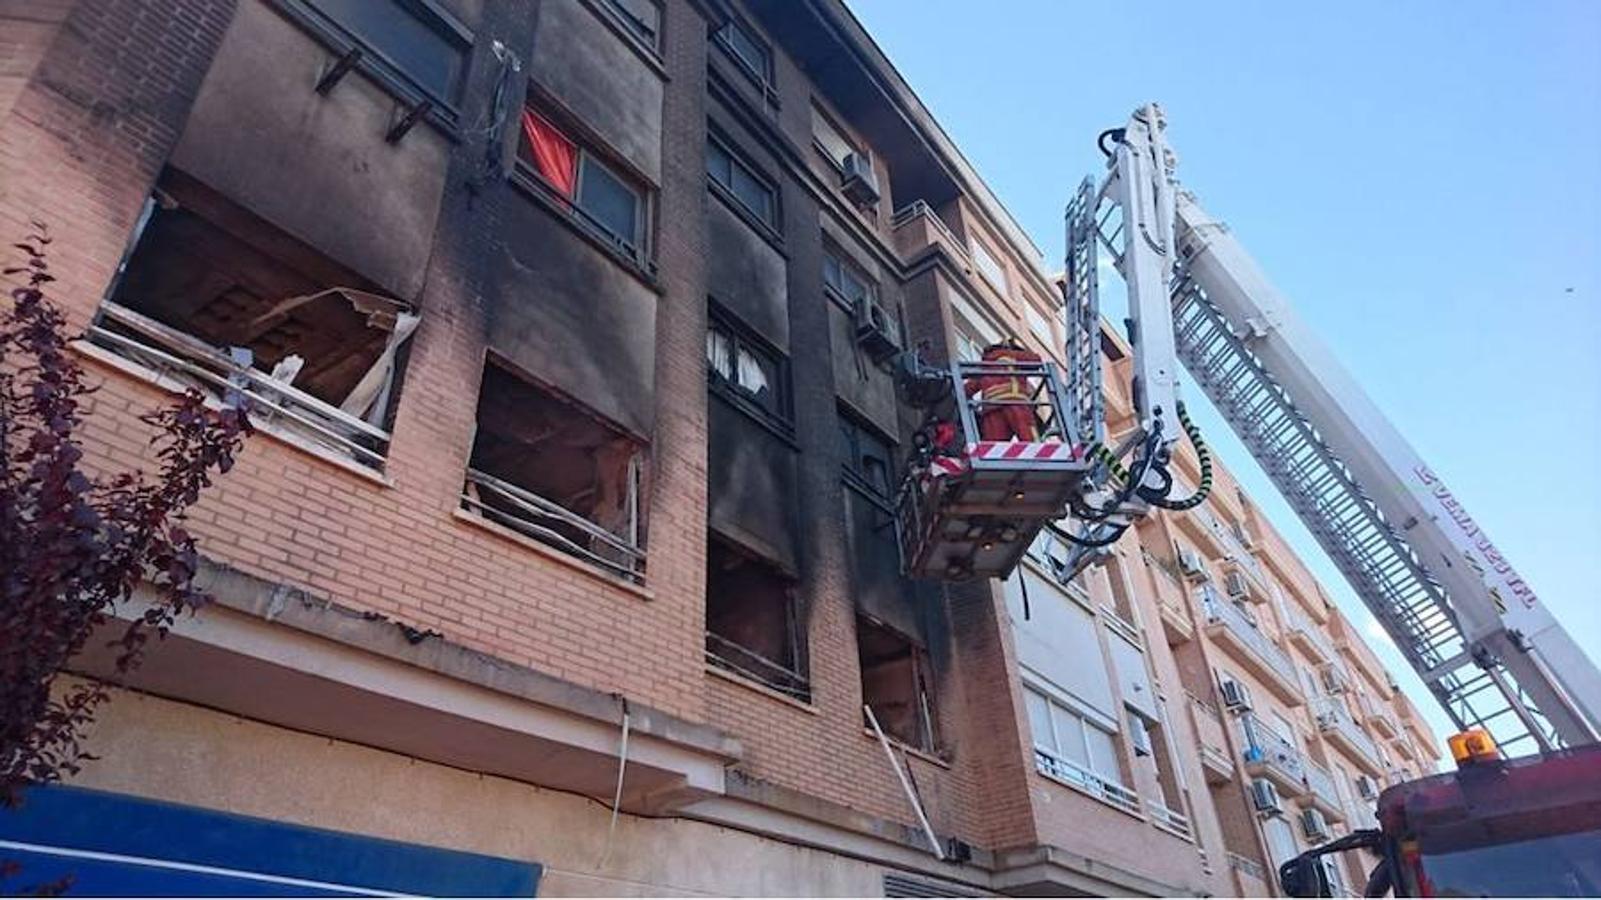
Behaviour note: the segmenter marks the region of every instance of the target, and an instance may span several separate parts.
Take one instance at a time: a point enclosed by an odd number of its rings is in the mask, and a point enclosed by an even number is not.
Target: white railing
[[[1310,762],[1306,762],[1304,768],[1304,780],[1314,795],[1328,807],[1337,810],[1341,808],[1339,794],[1333,777],[1329,772]]]
[[[1370,763],[1376,763],[1380,758],[1377,746],[1367,734],[1358,726],[1344,706],[1332,698],[1323,698],[1317,706],[1316,717],[1319,728],[1325,732],[1335,732],[1365,755]]]
[[[1296,745],[1276,731],[1259,717],[1248,711],[1239,717],[1243,748],[1242,753],[1246,765],[1264,764],[1277,770],[1292,782],[1302,782],[1304,778],[1304,769],[1302,757]]]
[[[634,582],[642,582],[645,563],[645,550],[633,541],[615,535],[598,525],[532,492],[479,471],[468,469],[462,498],[463,506],[469,510]],[[498,503],[487,503],[485,498],[494,498]],[[563,533],[565,528],[574,534]]]
[[[1159,826],[1173,832],[1186,839],[1193,839],[1193,833],[1189,818],[1185,815],[1162,804],[1153,801],[1148,807],[1148,812],[1153,822]]]
[[[891,224],[892,229],[897,229],[903,225],[919,217],[924,217],[929,221],[929,225],[949,243],[955,252],[965,258],[969,256],[967,249],[950,228],[928,203],[920,199],[912,201],[896,211],[892,217]]]
[[[232,396],[246,398],[252,424],[312,444],[375,470],[383,467],[390,433],[288,384],[273,379],[266,373],[236,361],[221,349],[121,305],[108,301],[102,304],[100,321],[87,331],[91,342],[173,381],[190,386],[226,404]]]
[[[1339,658],[1330,638],[1322,632],[1309,616],[1292,604],[1283,604],[1292,629],[1304,636],[1322,657],[1325,662],[1331,663]]]
[[[1299,684],[1294,664],[1286,653],[1236,609],[1233,602],[1219,599],[1214,592],[1203,592],[1202,599],[1208,623],[1221,623],[1236,636],[1274,671],[1293,684]]]
[[[1267,878],[1265,868],[1259,863],[1232,851],[1227,852],[1230,867],[1260,881],[1266,882]]]
[[[1036,768],[1042,775],[1082,791],[1102,801],[1131,813],[1138,814],[1140,810],[1139,797],[1134,791],[1085,769],[1072,761],[1035,747]]]

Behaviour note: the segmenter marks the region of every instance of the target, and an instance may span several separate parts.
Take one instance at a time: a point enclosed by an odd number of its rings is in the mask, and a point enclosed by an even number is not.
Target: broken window
[[[588,148],[574,141],[545,114],[525,107],[522,116],[523,133],[519,146],[519,162],[538,176],[539,181],[560,197],[565,207],[586,229],[613,244],[631,259],[644,263],[646,240],[646,194],[638,185],[602,160]]]
[[[96,343],[153,370],[169,380],[225,401],[240,394],[249,399],[253,422],[300,442],[377,469],[382,466],[389,437],[387,429],[405,362],[407,343],[421,319],[407,305],[379,294],[364,280],[181,173],[167,172],[141,216],[134,241],[90,334]]]
[[[630,581],[642,582],[645,562],[639,504],[643,448],[635,440],[601,420],[491,361],[486,365],[477,408],[477,425],[463,497],[463,507]]]
[[[736,404],[787,429],[789,420],[787,376],[782,358],[751,333],[740,327],[721,311],[712,308],[706,339],[706,353],[711,387],[734,400]]]
[[[796,583],[773,565],[747,553],[716,534],[709,535],[706,571],[706,650],[708,662],[797,699],[809,700],[809,684],[803,672],[803,658],[794,593]]]
[[[863,703],[871,709],[874,717],[885,734],[911,747],[931,752],[938,746],[932,673],[926,650],[910,638],[864,614],[858,613],[856,618],[858,650],[862,684]]]
[[[861,424],[851,416],[841,413],[838,420],[844,469],[848,482],[860,488],[865,488],[875,497],[884,501],[891,500],[895,485],[892,445],[874,431]]]

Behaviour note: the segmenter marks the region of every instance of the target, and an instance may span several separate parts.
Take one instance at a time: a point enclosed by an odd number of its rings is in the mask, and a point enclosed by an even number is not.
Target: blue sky
[[[1181,181],[1234,230],[1280,289],[1456,494],[1594,659],[1601,653],[1601,2],[1344,2],[1337,7],[1276,3],[1099,3],[1058,0],[847,0],[865,25],[994,190],[1041,247],[1052,270],[1061,266],[1063,204],[1084,174],[1102,171],[1093,138],[1150,99],[1165,105]],[[1193,387],[1186,394],[1219,452],[1352,618],[1383,634],[1216,414]],[[1443,734],[1449,725],[1392,647],[1379,650]]]

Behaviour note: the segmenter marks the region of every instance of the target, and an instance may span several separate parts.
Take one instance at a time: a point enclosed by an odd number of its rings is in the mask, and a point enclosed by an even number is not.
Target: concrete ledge
[[[128,685],[154,694],[438,762],[610,800],[617,775],[623,699],[493,657],[369,613],[355,610],[221,566],[205,565],[201,583],[218,601],[196,615],[181,617],[166,640],[156,643]],[[725,791],[724,768],[742,752],[737,742],[716,728],[684,720],[642,704],[628,702],[630,735],[624,809],[658,815]],[[74,667],[101,676],[110,672],[113,656],[96,637]],[[152,599],[141,590],[118,614],[128,620],[148,609]],[[115,621],[106,627],[108,636],[122,627]]]
[[[996,891],[1007,895],[1036,896],[1088,895],[1093,896],[1208,896],[1207,891],[1194,887],[1167,884],[1046,843],[1000,851],[994,855],[994,874],[991,884]]]

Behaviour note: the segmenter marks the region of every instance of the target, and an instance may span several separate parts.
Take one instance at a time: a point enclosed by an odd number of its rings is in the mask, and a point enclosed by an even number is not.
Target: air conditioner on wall
[[[1328,840],[1332,837],[1326,818],[1320,810],[1313,808],[1308,808],[1301,812],[1300,821],[1303,832],[1309,840],[1320,842]]]
[[[1231,571],[1225,574],[1225,587],[1228,594],[1231,598],[1241,599],[1250,597],[1250,587],[1243,574],[1238,571]]]
[[[1226,679],[1221,682],[1220,688],[1225,707],[1229,709],[1248,710],[1252,709],[1250,693],[1246,686],[1232,679]]]
[[[1373,779],[1366,775],[1359,775],[1356,779],[1356,785],[1359,796],[1363,799],[1369,801],[1376,800],[1379,792],[1377,784]]]
[[[1250,793],[1253,807],[1257,812],[1271,815],[1282,814],[1282,806],[1277,790],[1272,783],[1264,779],[1254,779],[1250,785]]]
[[[879,200],[880,194],[875,172],[868,157],[859,153],[848,153],[841,162],[841,187],[846,196],[854,203],[860,205],[872,205]]]
[[[860,298],[856,308],[856,331],[858,343],[866,349],[870,358],[877,364],[897,355],[902,348],[900,323],[891,311],[874,296],[868,295]]]
[[[1195,581],[1205,581],[1208,577],[1207,572],[1199,555],[1194,551],[1182,549],[1178,551],[1178,562],[1181,572],[1188,578]]]
[[[1322,671],[1322,679],[1325,690],[1330,694],[1340,694],[1346,692],[1348,685],[1347,677],[1342,670],[1334,666],[1327,666]]]

